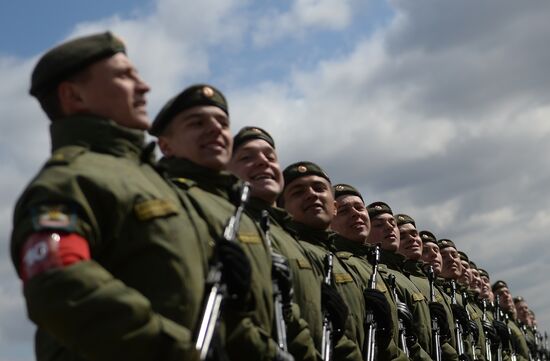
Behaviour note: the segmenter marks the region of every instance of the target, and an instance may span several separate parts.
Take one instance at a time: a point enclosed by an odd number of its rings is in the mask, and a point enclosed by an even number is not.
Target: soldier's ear
[[[335,199],[333,202],[333,216],[336,216],[337,214],[337,203]]]
[[[72,114],[80,111],[85,110],[85,105],[81,96],[79,87],[75,83],[68,81],[62,81],[57,88],[60,105],[66,114]]]
[[[167,140],[166,136],[159,136],[157,142],[161,151],[164,156],[168,158],[174,155],[170,142]]]

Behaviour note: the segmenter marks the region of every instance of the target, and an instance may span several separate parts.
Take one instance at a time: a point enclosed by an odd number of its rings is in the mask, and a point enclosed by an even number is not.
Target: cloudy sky
[[[483,1],[407,0],[288,0],[266,1],[240,0],[131,0],[80,2],[68,0],[34,1],[4,1],[0,6],[0,160],[1,187],[0,198],[0,361],[33,360],[32,343],[33,326],[27,321],[21,291],[8,255],[12,208],[19,193],[49,155],[48,121],[28,93],[30,71],[43,51],[69,37],[109,29],[122,36],[129,46],[129,55],[153,89],[148,99],[152,116],[170,96],[194,82],[208,82],[220,88],[228,97],[234,130],[249,124],[263,127],[275,137],[283,166],[302,159],[320,163],[335,181],[359,186],[367,201],[385,200],[396,211],[414,216],[420,228],[432,230],[439,238],[450,238],[476,262],[488,270],[493,280],[506,279],[514,295],[523,295],[537,315],[540,329],[550,329],[550,250],[546,244],[550,231],[550,46],[550,3],[546,1],[488,0]]]

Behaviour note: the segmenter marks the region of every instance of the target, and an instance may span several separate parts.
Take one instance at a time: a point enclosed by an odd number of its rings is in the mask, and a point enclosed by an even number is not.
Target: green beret
[[[392,215],[394,215],[390,207],[386,203],[379,201],[371,203],[367,206],[367,210],[370,218],[373,219],[382,214],[390,213],[388,214]]]
[[[471,260],[469,261],[468,262],[470,266],[470,268],[476,269],[476,270],[478,269],[476,264],[472,261]]]
[[[412,224],[416,229],[416,225],[415,222],[413,218],[405,214],[399,214],[395,216],[395,217],[398,227],[399,227],[406,224]]]
[[[441,250],[442,250],[449,247],[455,248],[456,251],[456,247],[454,243],[454,242],[449,239],[441,239],[439,240],[438,241],[438,245],[440,249]]]
[[[271,147],[275,148],[275,144],[273,139],[269,133],[263,129],[258,127],[246,126],[241,129],[233,138],[233,153],[240,146],[244,144],[249,141],[254,140],[260,139],[265,141],[272,146]]]
[[[489,279],[490,278],[488,272],[485,270],[481,268],[478,268],[478,269],[480,276],[481,277],[485,276],[486,277]]]
[[[161,135],[165,128],[173,119],[176,115],[187,109],[197,106],[206,106],[210,105],[218,107],[228,114],[228,108],[226,99],[222,93],[217,89],[209,85],[203,84],[196,84],[185,89],[176,96],[170,99],[162,108],[155,118],[149,131],[149,133],[155,136]]]
[[[40,99],[45,93],[52,90],[61,82],[76,74],[90,65],[98,61],[120,52],[125,52],[125,47],[124,43],[110,32],[97,34],[81,37],[68,41],[57,46],[45,53],[40,59],[32,72],[30,94]]]
[[[424,244],[429,243],[433,243],[437,246],[438,246],[436,237],[435,236],[432,232],[424,230],[419,232],[420,237],[422,240],[422,241]]]
[[[525,302],[525,299],[521,296],[516,296],[518,297],[514,297],[513,300],[514,304],[522,302]]]
[[[500,281],[496,281],[492,286],[492,290],[494,294],[495,293],[499,290],[503,288],[508,288],[508,287],[505,281],[499,280]]]
[[[305,161],[300,161],[302,162],[297,162],[290,165],[284,169],[283,173],[285,188],[293,181],[298,178],[311,175],[315,175],[326,179],[330,183],[331,183],[330,179],[324,170],[317,165],[311,162]]]
[[[347,195],[351,195],[359,197],[364,203],[364,200],[361,194],[357,189],[350,185],[346,184],[338,184],[333,187],[335,198],[336,199],[341,196]]]
[[[470,262],[469,259],[469,257],[462,251],[458,251],[459,256],[462,262],[463,261],[464,261],[468,263]]]

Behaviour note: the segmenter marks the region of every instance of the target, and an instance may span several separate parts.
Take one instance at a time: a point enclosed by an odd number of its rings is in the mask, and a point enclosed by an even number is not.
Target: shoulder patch
[[[312,269],[312,266],[308,260],[304,258],[299,258],[301,259],[296,259],[297,264],[300,269]]]
[[[56,165],[67,165],[71,163],[75,159],[86,151],[86,148],[79,146],[66,146],[55,150],[48,160],[45,165],[46,167]]]
[[[182,188],[186,190],[191,188],[196,185],[196,182],[192,180],[187,178],[180,177],[178,178],[172,178],[172,181],[177,185]]]
[[[414,292],[412,295],[413,301],[417,302],[420,301],[425,300],[425,298],[423,294],[419,292]]]
[[[334,279],[335,283],[344,283],[353,282],[353,279],[351,275],[347,273],[334,273]]]
[[[346,260],[352,257],[353,255],[353,253],[344,251],[338,251],[340,252],[336,252],[337,257],[342,259]]]
[[[152,199],[139,202],[134,205],[134,212],[137,218],[141,221],[146,221],[154,218],[177,214],[178,212],[177,206],[168,200],[162,199]]]
[[[261,244],[262,240],[260,236],[256,233],[252,232],[239,232],[237,236],[237,237],[242,243],[251,244]]]
[[[32,224],[35,231],[48,230],[58,230],[72,232],[76,229],[77,216],[75,207],[67,204],[42,204],[31,209]]]

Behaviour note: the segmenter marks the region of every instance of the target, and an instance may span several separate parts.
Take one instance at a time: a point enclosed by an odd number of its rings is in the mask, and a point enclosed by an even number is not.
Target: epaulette
[[[337,253],[336,251],[336,256],[341,259],[346,260],[352,257],[353,255],[353,253],[345,251],[338,251]]]
[[[185,190],[188,190],[197,185],[197,182],[193,180],[188,178],[179,177],[177,178],[171,178],[172,181],[180,187]]]
[[[68,146],[62,147],[53,152],[51,156],[45,164],[45,167],[60,165],[67,165],[74,161],[76,158],[87,151],[87,148],[80,146],[76,146]]]

